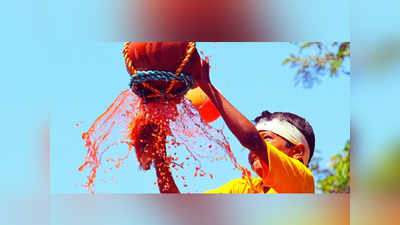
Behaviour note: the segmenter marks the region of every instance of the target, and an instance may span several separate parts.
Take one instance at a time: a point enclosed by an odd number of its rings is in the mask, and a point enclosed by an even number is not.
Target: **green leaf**
[[[331,76],[335,74],[337,70],[341,65],[343,61],[344,60],[332,60],[330,64],[331,64],[330,73]]]
[[[313,43],[314,42],[309,42],[304,44],[300,47],[300,51],[301,50],[312,45]]]
[[[282,63],[282,65],[284,65],[288,63],[289,62],[291,62],[291,58],[289,58],[285,59]]]
[[[331,168],[333,168],[333,172],[329,175],[318,181],[317,188],[321,190],[324,193],[326,193],[349,192],[350,188],[350,142],[348,141],[345,146],[340,153],[330,158],[332,163]]]

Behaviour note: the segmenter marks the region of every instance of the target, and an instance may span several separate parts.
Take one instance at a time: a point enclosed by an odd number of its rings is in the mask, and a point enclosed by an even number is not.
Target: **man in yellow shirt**
[[[276,112],[272,113],[264,111],[261,116],[257,117],[255,126],[261,136],[265,141],[267,148],[265,151],[268,153],[268,165],[263,161],[254,153],[250,150],[249,157],[249,162],[253,170],[260,178],[243,178],[235,179],[217,189],[204,192],[207,193],[314,193],[314,181],[311,172],[303,162],[309,162],[314,148],[314,134],[312,128],[303,118],[291,113]],[[309,146],[312,145],[312,153]]]
[[[243,115],[211,84],[209,76],[209,66],[208,61],[202,61],[202,71],[199,76],[194,77],[198,85],[207,95],[220,113],[226,124],[242,145],[250,151],[249,156],[249,164],[260,178],[242,178],[233,180],[217,189],[204,192],[206,193],[314,193],[314,181],[312,173],[308,168],[308,164],[314,152],[315,138],[313,130],[309,123],[304,119],[292,113],[277,112],[273,113],[266,111],[260,116],[255,119],[256,126]],[[166,180],[164,187],[159,189],[161,193],[180,193],[175,184],[169,171],[169,166],[163,162],[157,163],[156,160],[155,165],[159,180]],[[163,177],[158,175],[163,173]]]

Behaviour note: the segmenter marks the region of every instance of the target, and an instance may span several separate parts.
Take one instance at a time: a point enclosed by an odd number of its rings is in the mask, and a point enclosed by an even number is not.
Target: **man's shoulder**
[[[258,177],[241,177],[243,178],[238,178],[234,179],[227,183],[230,184],[228,183],[237,184],[249,184],[250,181],[253,185],[254,184],[262,183],[262,179]]]
[[[209,190],[203,193],[247,193],[251,186],[258,187],[261,183],[262,185],[262,179],[257,177],[245,177],[243,178],[238,178],[231,180],[217,189],[213,190]]]
[[[230,186],[233,191],[234,189],[234,192],[244,193],[248,193],[251,190],[255,191],[254,190],[254,189],[259,190],[262,186],[263,188],[263,182],[261,178],[257,177],[246,177],[242,178],[239,178],[231,180],[228,184],[227,182],[227,186]]]

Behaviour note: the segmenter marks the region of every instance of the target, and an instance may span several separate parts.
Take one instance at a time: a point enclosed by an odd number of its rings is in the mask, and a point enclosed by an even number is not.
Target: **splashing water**
[[[235,168],[242,170],[242,176],[250,177],[250,172],[239,165],[231,150],[228,142],[221,129],[216,129],[201,120],[199,113],[187,98],[182,97],[174,100],[164,101],[154,101],[146,103],[128,89],[121,93],[102,115],[98,117],[88,131],[81,135],[87,149],[87,153],[83,165],[79,167],[79,171],[89,170],[88,181],[82,186],[88,189],[90,193],[94,193],[95,180],[99,169],[103,168],[105,173],[113,168],[120,168],[134,148],[141,169],[149,170],[153,162],[154,157],[165,154],[164,159],[169,161],[172,170],[177,171],[181,169],[194,170],[193,177],[203,177],[207,175],[212,179],[214,175],[203,170],[201,164],[201,159],[206,159],[212,161],[226,160],[230,159]],[[120,144],[127,144],[129,150],[122,152],[114,147]],[[181,178],[186,188],[185,177],[176,175],[175,178]],[[166,149],[166,154],[153,149],[162,149]],[[147,143],[151,143],[152,148],[146,148]],[[176,155],[182,156],[185,149],[186,156],[180,158]],[[105,156],[114,151],[113,157]]]

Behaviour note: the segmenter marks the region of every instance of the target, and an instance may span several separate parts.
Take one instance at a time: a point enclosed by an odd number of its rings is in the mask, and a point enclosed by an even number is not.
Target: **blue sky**
[[[346,76],[324,79],[322,83],[311,89],[305,89],[301,86],[295,87],[293,80],[295,70],[280,64],[291,53],[297,51],[297,47],[287,43],[197,43],[198,48],[211,57],[211,81],[225,96],[236,107],[249,119],[253,119],[264,110],[293,112],[307,119],[313,127],[316,135],[316,148],[324,159],[322,166],[326,165],[329,158],[340,150],[350,135],[350,78]],[[83,162],[86,151],[81,135],[91,124],[113,101],[120,93],[128,87],[129,76],[125,69],[121,50],[124,43],[91,42],[64,46],[63,54],[53,60],[52,67],[59,72],[52,78],[67,77],[57,88],[53,96],[48,96],[53,104],[51,108],[50,145],[51,193],[87,193],[84,189],[79,187],[85,180],[86,172],[79,173],[77,169]],[[126,164],[113,172],[118,184],[97,184],[96,193],[158,193],[158,188],[152,183],[156,180],[154,171],[140,171],[134,154],[132,154]],[[197,178],[188,180],[188,188],[183,188],[181,180],[176,180],[182,192],[199,192],[218,187],[232,179],[240,177],[240,171],[233,169],[232,163],[226,162],[211,163],[206,161],[202,165],[215,175],[214,179]],[[237,158],[241,164],[249,168],[246,151],[226,127],[225,133]],[[222,118],[211,124],[218,128],[224,127]],[[76,127],[75,123],[85,121],[81,126]]]

